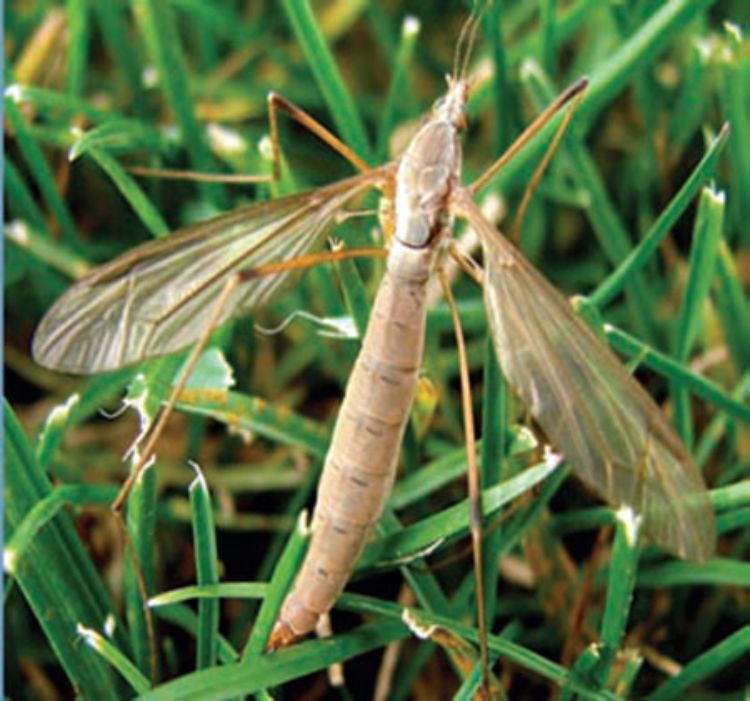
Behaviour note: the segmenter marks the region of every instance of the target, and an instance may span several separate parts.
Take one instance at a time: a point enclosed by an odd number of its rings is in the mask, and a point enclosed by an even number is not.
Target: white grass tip
[[[713,185],[712,185],[705,188],[708,197],[710,197],[713,203],[717,205],[724,206],[726,202],[726,192],[723,190],[716,190]]]
[[[300,534],[306,538],[310,537],[312,533],[312,525],[309,517],[309,513],[307,509],[303,509],[300,513],[297,520],[297,529]]]
[[[16,549],[7,547],[3,550],[3,562],[4,572],[9,575],[14,575],[18,559]]]
[[[142,85],[146,88],[152,88],[156,86],[158,82],[158,72],[154,66],[146,66],[143,70],[141,74],[141,81]]]
[[[247,152],[248,144],[245,138],[237,131],[215,123],[209,123],[206,127],[206,131],[211,145],[215,150],[225,154],[241,154]]]
[[[726,20],[723,24],[725,31],[731,36],[733,40],[739,44],[743,41],[743,35],[741,27],[737,24],[733,22]]]
[[[105,618],[103,625],[103,629],[105,634],[108,638],[112,639],[116,630],[117,621],[115,616],[113,613],[109,613]]]
[[[631,505],[627,504],[623,504],[617,510],[615,515],[618,521],[623,524],[625,531],[625,535],[628,543],[631,547],[635,547],[638,541],[638,537],[642,520],[642,517],[635,512]]]
[[[264,135],[258,142],[257,148],[262,158],[268,161],[273,161],[273,147],[271,139],[269,135]]]
[[[546,444],[544,447],[543,458],[544,462],[551,466],[555,467],[562,462],[563,458],[562,454],[555,452],[549,444]]]
[[[538,441],[537,437],[531,429],[530,430],[527,426],[523,426],[518,429],[517,436],[518,441],[524,443],[522,444],[527,445],[531,448],[534,448],[538,446]]]
[[[415,636],[423,640],[430,639],[438,628],[438,626],[434,624],[426,625],[419,621],[413,612],[409,608],[404,608],[401,618],[404,623],[411,631]]]
[[[189,491],[193,491],[195,489],[201,488],[205,491],[208,491],[208,487],[203,473],[198,463],[191,459],[186,462],[194,471],[196,476],[189,486]]]
[[[12,83],[5,87],[4,96],[12,101],[17,104],[22,102],[24,98],[24,90],[23,86],[17,83]]]
[[[27,248],[29,244],[29,228],[26,222],[22,220],[13,220],[4,226],[4,233],[7,238],[21,247]]]
[[[543,76],[543,71],[538,61],[531,57],[527,57],[522,62],[519,71],[519,73],[521,80],[527,80],[530,78],[539,78]]]
[[[84,641],[88,646],[97,651],[101,652],[103,648],[103,641],[102,637],[98,632],[91,628],[87,627],[80,623],[76,624],[76,632]]]
[[[404,19],[402,25],[402,37],[410,37],[419,33],[421,29],[421,24],[418,18],[412,15],[407,15]]]
[[[65,426],[72,412],[78,404],[80,400],[80,395],[73,392],[63,404],[55,406],[49,413],[45,422],[45,430],[55,426]]]

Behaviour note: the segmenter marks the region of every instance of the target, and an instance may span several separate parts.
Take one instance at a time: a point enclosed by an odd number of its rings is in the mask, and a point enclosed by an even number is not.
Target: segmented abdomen
[[[346,390],[319,485],[308,552],[291,591],[285,601],[268,645],[272,649],[285,645],[313,630],[319,617],[331,608],[350,576],[386,503],[394,479],[400,446],[413,398],[422,357],[425,319],[425,287],[432,256],[431,252],[406,250],[394,241],[397,251],[391,250],[388,268],[377,293],[365,337]]]

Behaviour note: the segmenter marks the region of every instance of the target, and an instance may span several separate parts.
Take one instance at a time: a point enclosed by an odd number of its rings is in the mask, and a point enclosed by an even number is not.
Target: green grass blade
[[[72,524],[66,514],[57,513],[22,549],[5,554],[5,571],[19,587],[71,682],[89,697],[105,700],[122,698],[122,685],[107,664],[92,655],[81,654],[79,645],[75,638],[76,627],[82,623],[92,626],[100,626],[109,618],[114,621],[117,641],[122,645],[123,637],[114,609],[91,562],[74,532]],[[35,461],[32,449],[17,420],[6,404],[4,412],[5,452],[5,497],[4,520],[6,537],[12,538],[28,514],[50,495],[51,485]]]
[[[209,490],[204,477],[197,464],[192,463],[197,475],[189,487],[197,581],[199,585],[209,585],[219,583],[218,567],[218,559],[213,511]],[[200,600],[198,607],[198,623],[196,661],[196,668],[201,669],[215,666],[218,648],[219,602],[212,600]]]
[[[88,54],[90,31],[90,12],[87,0],[67,0],[67,29],[68,35],[67,39],[68,45],[66,89],[69,95],[79,96],[83,94],[85,87],[86,73],[89,60]]]
[[[343,141],[348,145],[362,158],[369,161],[371,148],[361,118],[353,100],[343,81],[329,48],[307,0],[283,0],[283,7],[298,42],[305,54],[308,63]]]
[[[196,116],[189,88],[187,69],[182,47],[169,4],[155,0],[131,0],[131,6],[140,31],[159,76],[160,84],[175,118],[181,130],[181,137],[190,155],[191,163],[196,171],[211,172],[214,165],[208,148],[204,131]],[[200,183],[199,188],[206,198],[218,205],[223,201],[222,190],[217,184]]]
[[[743,422],[750,422],[750,407],[734,398],[712,381],[694,373],[683,364],[656,350],[643,343],[632,336],[612,326],[606,325],[605,330],[608,342],[615,350],[628,356],[635,358],[646,366],[672,381],[677,383]]]
[[[5,89],[4,100],[4,114],[9,123],[19,147],[37,186],[40,190],[46,203],[61,229],[65,240],[68,245],[74,246],[77,239],[76,227],[68,209],[57,190],[52,172],[40,147],[29,130],[18,108],[14,86],[10,85]]]
[[[646,696],[647,701],[665,701],[683,696],[686,690],[718,673],[741,658],[746,658],[750,647],[750,626],[744,626],[701,655],[697,657],[683,667],[679,673],[660,686],[656,691]]]
[[[109,177],[149,231],[156,237],[166,236],[170,230],[167,224],[139,186],[124,170],[114,158],[101,148],[92,147],[88,149],[88,153],[99,166]]]
[[[401,24],[400,40],[392,71],[390,83],[377,133],[375,150],[379,160],[385,160],[388,156],[388,140],[392,133],[400,112],[400,103],[404,96],[408,86],[408,75],[412,64],[415,46],[420,32],[420,24],[418,18],[408,15]]]
[[[642,269],[656,251],[664,238],[693,199],[702,183],[712,175],[717,159],[727,142],[729,135],[729,128],[726,123],[719,133],[710,143],[703,157],[679,190],[636,247],[598,287],[590,296],[592,303],[601,308],[611,301],[616,295],[620,293],[637,272]]]
[[[79,625],[77,631],[88,646],[111,665],[128,683],[133,690],[138,693],[145,693],[150,687],[149,681],[132,662],[125,657],[119,649],[106,638],[91,628]]]
[[[675,359],[681,362],[687,362],[693,346],[703,314],[703,307],[715,274],[717,250],[721,238],[724,215],[725,194],[706,187],[702,193],[695,225],[688,267],[688,275],[682,302],[677,319],[677,333],[674,352]],[[681,384],[671,386],[675,414],[674,421],[683,440],[688,447],[693,445],[693,428],[687,391]]]
[[[303,511],[298,519],[297,526],[290,536],[286,546],[279,559],[268,587],[249,639],[243,651],[243,663],[251,667],[257,664],[264,649],[285,597],[291,586],[304,558],[309,544],[310,532],[307,523],[307,512]]]

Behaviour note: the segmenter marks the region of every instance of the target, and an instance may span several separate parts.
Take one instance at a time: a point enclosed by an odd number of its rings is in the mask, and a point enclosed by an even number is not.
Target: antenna
[[[483,13],[487,6],[487,2],[483,0],[476,0],[472,8],[471,13],[463,25],[456,43],[453,65],[453,76],[456,78],[464,78],[468,69],[468,65],[475,42],[477,31]]]

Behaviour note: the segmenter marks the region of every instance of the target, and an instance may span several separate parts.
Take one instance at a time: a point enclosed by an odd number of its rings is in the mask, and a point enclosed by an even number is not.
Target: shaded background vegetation
[[[131,392],[154,413],[182,359],[173,357],[96,379],[67,378],[36,366],[28,355],[33,328],[56,297],[83,271],[157,235],[247,202],[330,182],[350,174],[352,167],[295,124],[281,118],[284,176],[280,185],[234,186],[134,178],[124,169],[131,164],[240,174],[270,172],[258,144],[267,132],[266,95],[273,88],[331,127],[372,164],[393,157],[443,87],[467,8],[463,2],[317,2],[313,13],[336,64],[307,46],[312,26],[292,23],[301,2],[17,0],[5,4],[5,248],[6,538],[17,537],[5,601],[6,692],[15,699],[71,697],[74,684],[86,698],[128,698],[135,693],[109,665],[75,636],[75,622],[102,632],[106,613],[116,613],[114,646],[149,677],[149,650],[137,590],[120,535],[107,507],[128,467],[121,458],[139,429],[135,410],[111,419],[138,370],[146,376]],[[466,181],[477,176],[556,92],[586,72],[593,84],[528,213],[521,244],[528,257],[566,294],[590,294],[592,323],[613,323],[606,336],[672,418],[710,484],[722,534],[718,559],[704,566],[676,563],[650,550],[639,565],[631,611],[615,634],[601,629],[605,610],[627,608],[629,593],[611,590],[611,516],[573,480],[559,480],[534,501],[529,494],[489,537],[494,625],[518,650],[500,655],[499,674],[512,698],[538,698],[570,680],[577,692],[603,699],[606,691],[655,697],[740,698],[747,680],[748,486],[748,254],[750,243],[750,83],[747,2],[688,0],[620,2],[541,0],[537,3],[502,1],[487,8],[471,65],[475,80],[466,145]],[[379,278],[379,262],[315,269],[254,319],[242,319],[217,334],[214,344],[229,361],[236,384],[228,396],[217,357],[199,382],[220,392],[187,400],[160,442],[158,469],[150,472],[130,510],[132,532],[151,594],[193,583],[203,561],[202,581],[267,581],[298,510],[308,502],[358,341],[322,337],[317,324],[300,318],[272,336],[259,333],[253,325],[275,326],[299,309],[333,320],[365,309]],[[418,524],[464,497],[462,444],[455,347],[445,306],[439,300],[430,315],[424,383],[404,450],[404,469],[393,503],[402,522]],[[455,284],[466,328],[477,410],[483,409],[488,483],[508,479],[539,458],[518,426],[528,423],[494,369],[480,293],[469,280]],[[408,639],[405,630],[385,616],[371,622],[374,644],[350,637],[339,657],[373,651],[347,664],[345,697],[370,698],[386,642],[406,640],[393,672],[390,698],[450,696],[463,682],[455,662],[464,654]],[[194,617],[195,602],[165,607],[157,619],[160,681],[215,663],[215,616],[220,615],[223,662],[243,646],[257,607],[245,598],[227,597],[216,610],[211,600]],[[410,572],[369,564],[351,589],[395,602],[406,575],[442,589],[418,600],[461,625],[473,612],[465,531],[456,525],[428,574],[421,563]],[[539,143],[526,150],[489,188],[501,199],[498,220],[506,228],[541,151]],[[261,688],[314,669],[292,650],[253,688],[249,670],[233,689]],[[655,232],[662,242],[620,284],[612,272],[644,238]],[[284,697],[318,698],[333,693],[319,671],[290,683]],[[334,232],[351,246],[371,243],[375,220],[364,216],[347,222]],[[184,675],[184,690],[218,699],[230,682],[218,675],[201,686]],[[205,473],[213,508],[187,490],[196,475],[185,460],[198,460]],[[334,616],[337,632],[355,627],[365,606]],[[588,646],[609,636],[616,647],[600,666]],[[79,402],[44,426],[45,418],[75,391]],[[401,34],[407,12],[420,20],[417,34]],[[532,653],[561,664],[546,675]],[[715,138],[724,121],[732,122],[729,143]],[[220,570],[213,570],[213,519]],[[684,663],[688,673],[667,681]]]

